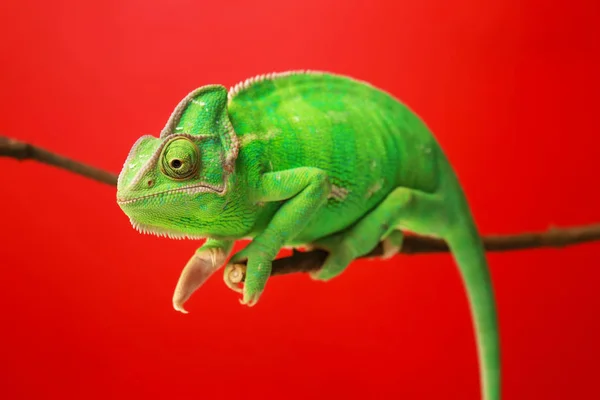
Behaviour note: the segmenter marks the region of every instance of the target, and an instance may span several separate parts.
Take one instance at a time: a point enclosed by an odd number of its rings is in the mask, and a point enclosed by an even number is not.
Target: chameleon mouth
[[[133,218],[130,218],[130,222],[133,228],[139,232],[143,234],[152,235],[159,237],[163,237],[173,239],[183,240],[188,239],[196,240],[205,238],[205,236],[190,234],[170,229],[144,224],[137,221]]]
[[[190,194],[209,193],[224,194],[224,188],[207,184],[197,184],[191,186],[173,189],[166,190],[150,194],[129,198],[120,197],[117,193],[117,203],[120,205],[125,205],[134,203],[143,200],[148,199],[167,194],[178,193],[182,193],[182,192]]]

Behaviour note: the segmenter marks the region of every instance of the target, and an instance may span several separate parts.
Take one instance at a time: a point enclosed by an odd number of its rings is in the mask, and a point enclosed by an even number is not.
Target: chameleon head
[[[176,108],[159,137],[143,136],[134,144],[119,176],[117,187],[117,203],[130,219],[133,226],[142,232],[173,237],[205,237],[207,224],[219,216],[225,206],[228,183],[238,153],[238,143],[227,115],[227,93],[224,87],[216,84],[195,90],[183,99]]]

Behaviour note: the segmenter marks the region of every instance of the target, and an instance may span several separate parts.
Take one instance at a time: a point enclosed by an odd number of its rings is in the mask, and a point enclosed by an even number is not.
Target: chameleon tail
[[[446,240],[455,260],[458,265],[467,294],[474,324],[479,361],[482,400],[500,400],[500,349],[496,308],[493,290],[482,241],[462,190],[458,189],[458,198],[455,198],[458,209],[453,210],[458,220],[447,236]]]

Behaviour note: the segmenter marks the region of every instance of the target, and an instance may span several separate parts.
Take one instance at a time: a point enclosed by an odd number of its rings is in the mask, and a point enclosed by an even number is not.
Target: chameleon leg
[[[174,292],[172,301],[174,309],[183,313],[187,313],[183,305],[190,297],[219,267],[223,265],[233,246],[233,241],[229,240],[220,240],[208,239],[194,254],[190,259],[182,271]]]
[[[366,254],[372,250],[383,237],[387,257],[399,249],[403,240],[403,235],[399,228],[404,228],[422,234],[437,234],[437,226],[442,227],[441,205],[438,198],[434,195],[411,189],[400,187],[391,192],[377,207],[364,217],[350,229],[342,233],[336,238],[331,238],[317,244],[327,249],[330,253],[321,269],[309,274],[313,279],[326,281],[335,277],[342,273],[352,260]]]
[[[230,264],[234,264],[247,259],[246,275],[241,303],[252,307],[258,300],[263,291],[271,272],[272,261],[286,242],[305,227],[318,210],[324,205],[331,190],[331,186],[326,172],[316,168],[303,167],[279,172],[266,173],[262,177],[258,189],[254,194],[256,202],[267,202],[284,201],[265,229],[245,248],[232,257]]]

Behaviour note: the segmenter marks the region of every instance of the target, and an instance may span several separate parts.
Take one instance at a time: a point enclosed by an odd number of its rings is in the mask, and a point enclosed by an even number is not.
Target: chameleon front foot
[[[174,310],[188,314],[187,310],[184,308],[184,304],[198,288],[204,284],[210,277],[223,263],[229,251],[230,245],[215,241],[208,241],[205,245],[198,250],[189,260],[181,273],[173,294],[172,302]]]
[[[242,294],[242,298],[239,300],[241,304],[251,307],[256,305],[264,290],[267,281],[270,276],[271,270],[271,261],[267,260],[262,257],[246,256],[247,250],[243,250],[234,256],[225,268],[223,277],[226,285],[235,292]],[[247,259],[247,264],[245,269],[241,262]],[[243,288],[238,287],[243,278]]]
[[[262,291],[259,292],[250,290],[246,290],[246,286],[245,288],[244,286],[242,299],[239,299],[240,304],[245,305],[249,307],[252,307],[257,304],[258,301],[262,293]]]
[[[191,296],[211,275],[217,269],[211,259],[210,255],[202,253],[195,253],[190,259],[182,271],[173,294],[172,303],[175,310],[184,313],[189,313],[184,309],[184,304]]]

